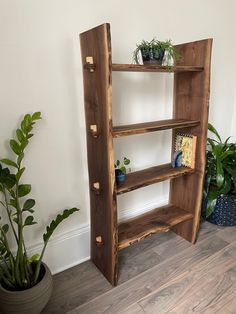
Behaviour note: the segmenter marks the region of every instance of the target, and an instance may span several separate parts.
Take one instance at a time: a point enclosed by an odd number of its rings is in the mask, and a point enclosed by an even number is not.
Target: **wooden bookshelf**
[[[184,210],[173,205],[167,205],[162,207],[155,209],[144,214],[129,220],[121,223],[118,226],[118,250],[121,250],[133,244],[138,242],[143,239],[156,233],[165,232],[169,231],[172,227],[182,222],[193,219],[193,215],[187,211]]]
[[[176,48],[183,57],[181,63],[170,68],[157,65],[112,64],[110,29],[110,24],[104,24],[80,34],[81,52],[83,70],[84,92],[84,103],[86,123],[88,164],[90,190],[91,224],[91,259],[112,285],[116,285],[118,280],[118,250],[133,244],[154,233],[172,230],[190,242],[195,243],[199,227],[205,164],[205,158],[209,100],[210,72],[212,39],[208,39],[177,45]],[[172,72],[174,82],[172,119],[127,125],[114,126],[112,120],[112,71],[119,71],[140,72],[140,76],[145,72]],[[115,180],[114,157],[113,142],[119,137],[171,129],[174,148],[174,140],[177,131],[181,133],[189,133],[197,136],[195,169],[183,167],[172,169],[171,164],[159,165],[128,174],[125,184],[117,186]],[[118,224],[117,217],[117,196],[164,180],[170,180],[170,186],[169,205],[155,209],[133,219]]]
[[[194,169],[189,168],[187,167],[183,167],[173,168],[171,164],[170,163],[157,166],[134,172],[127,174],[126,181],[122,184],[118,185],[117,188],[116,193],[117,195],[129,192],[134,190],[140,188],[156,183],[175,178],[185,175],[189,174],[194,173]]]
[[[132,135],[141,134],[158,131],[163,130],[171,129],[184,128],[192,127],[197,125],[201,122],[197,120],[175,119],[166,119],[168,120],[155,121],[143,123],[134,124],[128,125],[114,126],[112,130],[113,137],[115,138],[119,137]]]

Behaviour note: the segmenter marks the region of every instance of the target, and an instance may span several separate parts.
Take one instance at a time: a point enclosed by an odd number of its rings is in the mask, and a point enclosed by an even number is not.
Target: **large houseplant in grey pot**
[[[217,225],[228,226],[236,225],[236,143],[230,143],[230,136],[224,141],[222,141],[221,137],[215,128],[210,123],[208,126],[209,131],[214,134],[214,138],[208,138],[206,165],[203,198],[203,216],[209,221]]]
[[[24,234],[25,229],[30,227],[36,224],[34,213],[35,200],[28,197],[32,186],[21,182],[25,168],[22,164],[24,160],[25,150],[32,136],[32,132],[35,122],[41,118],[40,111],[31,115],[26,114],[20,124],[20,126],[16,131],[16,137],[10,140],[10,147],[15,156],[14,160],[6,158],[0,160],[0,193],[2,197],[0,199],[0,313],[35,314],[41,312],[50,298],[52,290],[52,277],[49,268],[42,262],[45,250],[49,240],[52,234],[58,225],[71,214],[79,210],[76,208],[66,209],[60,214],[46,227],[46,231],[43,235],[43,248],[41,253],[33,256],[28,255]],[[16,250],[12,250],[9,243],[12,237],[16,245]]]

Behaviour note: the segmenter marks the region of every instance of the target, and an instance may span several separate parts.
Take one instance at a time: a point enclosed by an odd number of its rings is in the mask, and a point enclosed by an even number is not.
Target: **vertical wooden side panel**
[[[88,166],[89,174],[91,217],[91,259],[112,285],[117,285],[117,243],[118,239],[117,232],[117,206],[115,190],[114,164],[113,155],[112,120],[112,94],[111,51],[110,28],[110,24],[104,24],[81,34],[80,33],[81,52],[82,56],[84,87],[84,101],[86,121],[87,135]],[[86,60],[92,60],[93,64],[86,65]],[[96,130],[96,136],[90,130]],[[95,182],[98,188],[94,189]]]
[[[175,73],[174,80],[174,99],[173,118],[182,118],[187,119],[200,120],[200,125],[195,127],[189,128],[186,132],[186,129],[173,131],[173,142],[175,137],[176,132],[191,133],[197,136],[196,159],[196,170],[194,174],[171,180],[170,191],[170,203],[182,208],[192,213],[194,217],[192,221],[184,222],[173,228],[176,233],[193,243],[196,241],[198,231],[199,227],[202,197],[203,184],[205,167],[206,142],[207,132],[210,85],[210,73],[211,55],[212,39],[198,41],[179,45],[176,47],[183,57],[183,65],[204,66],[204,71],[200,72],[186,73],[187,72]]]

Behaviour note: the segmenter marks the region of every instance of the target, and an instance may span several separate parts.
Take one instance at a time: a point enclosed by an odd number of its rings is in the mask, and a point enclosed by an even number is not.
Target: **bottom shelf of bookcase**
[[[152,210],[144,214],[124,222],[120,223],[118,227],[118,250],[121,250],[153,234],[162,232],[166,232],[170,230],[170,228],[182,222],[189,220],[193,218],[192,214],[176,206],[170,204],[165,206]]]

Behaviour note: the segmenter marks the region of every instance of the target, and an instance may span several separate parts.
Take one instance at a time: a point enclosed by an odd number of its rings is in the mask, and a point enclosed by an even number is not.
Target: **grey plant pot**
[[[52,276],[50,271],[46,264],[42,264],[45,269],[45,274],[41,281],[35,286],[29,289],[21,291],[11,291],[4,289],[0,284],[0,313],[4,313],[9,314],[13,313],[16,314],[37,314],[41,312],[48,302],[51,296],[52,290]]]

